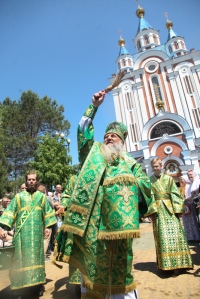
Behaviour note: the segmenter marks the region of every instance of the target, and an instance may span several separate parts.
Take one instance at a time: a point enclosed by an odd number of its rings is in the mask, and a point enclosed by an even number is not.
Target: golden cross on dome
[[[135,1],[138,5],[138,9],[140,7],[139,0],[135,0]]]
[[[118,191],[117,194],[123,196],[124,197],[124,201],[127,203],[129,199],[130,196],[135,194],[133,192],[129,190],[127,186],[124,186],[122,190]]]
[[[118,32],[120,36],[121,39],[121,36],[122,30],[120,29],[119,28]]]
[[[165,12],[164,14],[168,22],[168,12]]]

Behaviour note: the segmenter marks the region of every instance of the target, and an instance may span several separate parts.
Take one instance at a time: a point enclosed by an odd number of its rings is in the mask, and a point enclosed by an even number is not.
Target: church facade
[[[119,44],[120,48],[119,55],[117,59],[118,72],[124,71],[125,73],[123,80],[118,87],[112,90],[112,93],[117,121],[120,121],[127,125],[129,134],[125,146],[127,151],[142,164],[144,169],[149,176],[152,173],[150,163],[153,158],[158,157],[162,160],[164,171],[173,176],[176,181],[180,175],[185,174],[190,168],[199,173],[200,159],[200,51],[188,50],[184,38],[175,33],[173,29],[173,24],[167,17],[166,26],[168,33],[167,42],[161,45],[159,31],[155,30],[144,18],[145,10],[138,5],[136,14],[139,19],[139,24],[136,36],[133,41],[137,50],[136,54],[130,54],[125,47],[125,40],[120,36]],[[114,74],[110,80],[111,84],[115,78]]]

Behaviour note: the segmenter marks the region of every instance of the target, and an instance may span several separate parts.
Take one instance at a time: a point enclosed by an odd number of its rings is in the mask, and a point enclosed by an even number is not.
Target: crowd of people
[[[71,282],[80,285],[80,298],[93,299],[140,299],[137,289],[132,269],[133,261],[133,253],[132,240],[140,236],[139,225],[139,217],[147,217],[152,221],[155,242],[157,266],[163,271],[171,271],[174,277],[185,271],[192,269],[193,265],[188,244],[188,240],[200,240],[199,225],[199,178],[193,170],[189,170],[186,175],[180,178],[180,188],[177,187],[172,177],[162,173],[162,161],[158,158],[153,159],[151,163],[153,174],[150,178],[142,171],[141,165],[124,150],[124,144],[128,131],[124,124],[116,121],[108,125],[106,129],[103,142],[94,142],[94,133],[93,120],[98,108],[104,102],[105,92],[101,91],[93,95],[92,102],[79,122],[78,131],[78,149],[80,165],[80,172],[71,178],[62,193],[62,184],[57,184],[53,193],[49,193],[46,187],[40,183],[37,175],[34,171],[27,173],[25,183],[21,185],[20,190],[11,201],[2,197],[2,214],[0,218],[0,238],[9,243],[8,237],[12,238],[15,248],[14,257],[10,273],[11,287],[14,297],[22,298],[20,291],[24,288],[34,287],[39,296],[43,295],[45,279],[45,260],[53,253],[52,259],[55,264],[59,261],[69,263],[69,278]],[[180,219],[183,218],[184,230]]]

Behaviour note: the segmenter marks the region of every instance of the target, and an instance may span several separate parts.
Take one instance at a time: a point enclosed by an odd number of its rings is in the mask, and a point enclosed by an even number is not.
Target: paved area
[[[194,269],[175,278],[172,277],[171,273],[161,271],[157,269],[156,262],[155,248],[151,223],[141,223],[141,238],[135,239],[133,244],[134,250],[134,275],[138,285],[137,289],[139,290],[140,299],[172,299],[176,298],[187,299],[200,299],[200,243],[190,243],[190,247],[194,265]],[[45,291],[43,299],[77,299],[74,286],[68,284],[67,280],[68,272],[68,264],[63,264],[63,270],[56,267],[49,262],[45,262],[46,269],[47,281],[45,287]],[[0,272],[0,299],[9,299],[10,297],[9,281],[8,276],[8,271],[6,270]],[[27,299],[34,299],[39,298],[36,296],[32,296],[32,294],[27,294]]]

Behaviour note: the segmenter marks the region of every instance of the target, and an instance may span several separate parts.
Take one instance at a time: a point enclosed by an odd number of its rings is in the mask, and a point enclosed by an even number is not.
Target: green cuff
[[[96,107],[92,104],[90,104],[90,105],[87,109],[84,114],[84,116],[87,116],[89,118],[94,119],[95,115],[97,111],[98,107]]]

